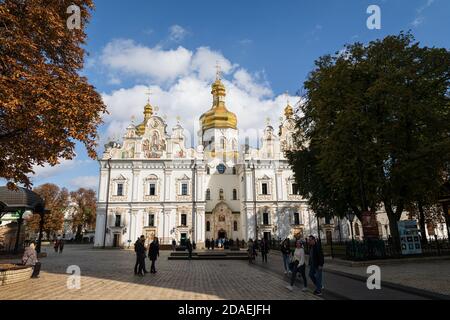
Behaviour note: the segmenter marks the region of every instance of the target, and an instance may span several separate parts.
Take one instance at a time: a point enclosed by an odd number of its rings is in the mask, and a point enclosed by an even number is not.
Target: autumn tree
[[[73,227],[76,234],[75,238],[78,242],[82,239],[82,235],[83,229],[91,229],[95,228],[96,214],[96,194],[94,190],[90,189],[81,188],[76,191],[70,193],[71,202],[72,202],[74,206],[73,211]]]
[[[76,140],[82,142],[93,159],[96,155],[95,150],[97,135],[97,128],[101,121],[102,114],[106,112],[106,108],[100,96],[84,77],[80,76],[86,51],[82,48],[86,43],[86,35],[84,30],[90,18],[90,12],[93,8],[93,0],[29,0],[25,1],[5,0],[0,3],[0,177],[12,183],[21,183],[30,188],[29,175],[34,173],[33,166],[41,166],[46,164],[57,165],[61,159],[73,159]],[[71,15],[66,12],[71,4],[80,8],[81,28],[68,28],[67,21]]]
[[[68,190],[64,188],[59,188],[56,184],[47,183],[34,188],[33,191],[40,195],[44,199],[46,207],[50,212],[44,216],[44,225],[43,230],[49,238],[56,233],[60,232],[64,227],[64,213],[69,204],[69,194]],[[27,227],[30,231],[39,232],[40,220],[40,215],[34,214],[27,221]]]

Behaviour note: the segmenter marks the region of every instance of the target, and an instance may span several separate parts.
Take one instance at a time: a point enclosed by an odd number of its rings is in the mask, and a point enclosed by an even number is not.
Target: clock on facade
[[[216,169],[218,169],[216,170],[220,173],[218,174],[224,174],[226,169],[225,165],[223,164],[219,164]]]

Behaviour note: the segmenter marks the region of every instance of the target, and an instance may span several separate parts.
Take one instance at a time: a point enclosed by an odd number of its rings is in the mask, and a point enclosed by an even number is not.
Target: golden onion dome
[[[289,103],[288,103],[284,110],[284,114],[286,118],[286,119],[290,119],[294,115],[294,111],[292,107]]]
[[[145,133],[145,127],[147,123],[148,120],[152,117],[153,113],[153,108],[150,103],[149,101],[145,106],[144,109],[144,121],[136,127],[137,129],[137,134],[141,136]]]
[[[225,87],[218,77],[212,85],[213,104],[212,108],[202,115],[200,119],[202,126],[203,131],[207,130],[211,128],[228,128],[237,129],[237,119],[236,115],[228,110],[225,105],[225,101],[226,91]]]

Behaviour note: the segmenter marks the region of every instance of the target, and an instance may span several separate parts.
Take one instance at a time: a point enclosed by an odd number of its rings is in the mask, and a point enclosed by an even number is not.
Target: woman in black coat
[[[158,239],[156,236],[153,241],[151,243],[149,248],[149,252],[148,256],[152,263],[151,264],[151,273],[155,273],[157,272],[155,268],[155,262],[159,256],[159,246]]]

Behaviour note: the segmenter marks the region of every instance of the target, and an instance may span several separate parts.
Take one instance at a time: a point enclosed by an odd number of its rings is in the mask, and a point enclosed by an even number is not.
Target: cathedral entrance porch
[[[218,239],[225,239],[227,238],[227,234],[225,230],[222,229],[218,231]]]

